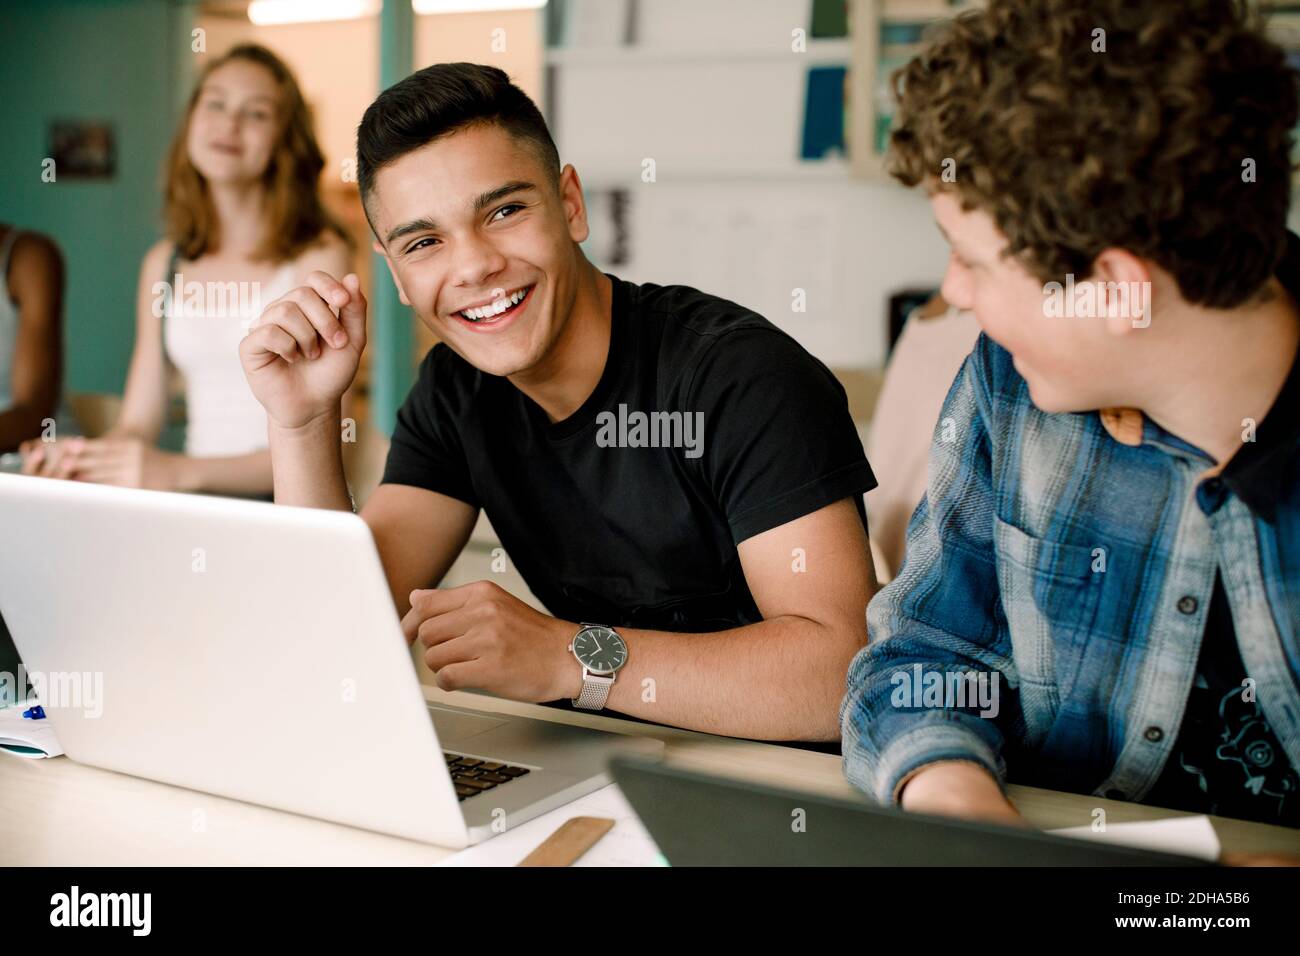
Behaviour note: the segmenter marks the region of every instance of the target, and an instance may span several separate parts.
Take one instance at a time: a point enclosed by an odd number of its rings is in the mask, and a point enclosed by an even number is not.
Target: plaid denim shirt
[[[1245,444],[1219,478],[1205,476],[1215,461],[1135,411],[1053,415],[1036,409],[1007,352],[982,335],[949,392],[934,435],[927,494],[909,523],[906,558],[898,576],[873,599],[866,614],[871,641],[851,663],[841,714],[845,774],[851,783],[883,802],[895,800],[906,776],[929,762],[953,759],[977,762],[1003,781],[1009,767],[1016,782],[1137,801],[1153,786],[1174,746],[1194,677],[1215,577],[1220,568],[1246,673],[1255,681],[1257,700],[1294,767],[1300,767],[1300,447],[1296,426],[1300,381],[1296,368],[1257,433],[1259,445]],[[980,716],[978,706],[916,706],[921,699],[894,696],[905,681],[930,672],[999,675],[997,715]],[[1282,279],[1294,296],[1300,283],[1300,244],[1293,235]]]

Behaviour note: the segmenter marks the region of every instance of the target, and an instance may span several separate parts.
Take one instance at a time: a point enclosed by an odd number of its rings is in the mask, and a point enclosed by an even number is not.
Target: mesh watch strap
[[[604,708],[608,699],[614,680],[613,676],[608,677],[590,674],[584,674],[583,687],[579,697],[572,700],[573,706],[583,709],[599,710]]]
[[[589,673],[585,666],[580,664],[583,668],[583,686],[579,696],[571,700],[572,705],[580,709],[599,710],[605,708],[615,678],[614,674],[606,676]],[[582,621],[579,631],[579,635],[588,628],[601,626]]]

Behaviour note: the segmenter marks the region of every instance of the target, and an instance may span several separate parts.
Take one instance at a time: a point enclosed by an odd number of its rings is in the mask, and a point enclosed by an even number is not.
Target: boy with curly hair
[[[1269,822],[1300,826],[1300,373],[1300,239],[1287,231],[1298,89],[1283,54],[1230,0],[995,0],[948,23],[895,79],[900,105],[892,141],[891,170],[906,185],[922,185],[953,251],[941,291],[950,304],[974,311],[983,333],[951,388],[934,434],[927,495],[912,518],[902,570],[868,607],[871,644],[854,659],[841,712],[846,775],[858,788],[910,810],[1009,821],[1020,819],[1001,789],[1004,780]]]

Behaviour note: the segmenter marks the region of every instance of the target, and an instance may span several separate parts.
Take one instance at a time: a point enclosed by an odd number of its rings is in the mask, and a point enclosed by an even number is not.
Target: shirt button
[[[1177,609],[1182,613],[1186,615],[1191,615],[1197,612],[1199,605],[1198,601],[1194,596],[1186,595],[1177,600]]]
[[[1151,742],[1158,742],[1163,739],[1164,734],[1162,728],[1153,725],[1147,728],[1144,733],[1145,739]]]
[[[1121,801],[1126,799],[1126,795],[1123,790],[1115,789],[1109,789],[1104,796],[1108,799]]]

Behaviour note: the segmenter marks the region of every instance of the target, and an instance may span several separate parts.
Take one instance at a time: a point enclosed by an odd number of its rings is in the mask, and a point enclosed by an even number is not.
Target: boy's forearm
[[[268,432],[275,503],[333,510],[351,511],[352,507],[342,461],[341,414],[337,405],[331,412],[295,429],[282,429],[272,422],[268,423]]]
[[[839,734],[837,712],[843,687],[842,675],[857,647],[853,636],[807,619],[788,615],[717,633],[689,634],[619,629],[629,642],[629,663],[614,684],[607,706],[615,712],[703,732],[768,740],[835,740]],[[581,668],[574,659],[572,666],[574,698],[581,691]]]

